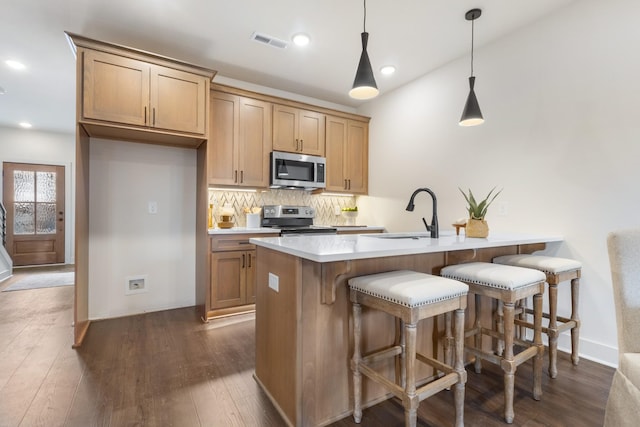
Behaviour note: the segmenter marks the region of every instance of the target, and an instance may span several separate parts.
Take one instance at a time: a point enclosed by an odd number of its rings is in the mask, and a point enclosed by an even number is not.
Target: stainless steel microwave
[[[325,174],[326,160],[324,157],[314,156],[302,154],[272,151],[270,157],[270,188],[288,188],[312,190],[326,187],[326,178]]]

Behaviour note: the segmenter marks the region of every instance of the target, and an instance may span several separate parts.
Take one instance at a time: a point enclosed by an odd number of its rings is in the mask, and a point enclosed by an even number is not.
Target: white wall
[[[65,203],[66,219],[65,242],[65,263],[74,264],[74,237],[75,173],[75,134],[55,133],[4,127],[0,127],[0,162],[32,163],[65,166]],[[0,200],[2,196],[2,185],[0,185]]]
[[[134,314],[151,311],[195,305],[195,260],[196,150],[126,142],[92,139],[90,157],[89,319],[94,319]],[[147,293],[126,295],[127,276],[147,275]],[[148,202],[157,202],[157,214],[149,214]]]
[[[462,128],[457,125],[468,90],[469,57],[460,59],[368,104],[357,112],[371,116],[369,197],[361,197],[358,203],[363,223],[383,224],[391,231],[421,230],[421,216],[431,217],[431,203],[426,195],[419,196],[413,213],[404,210],[413,189],[429,186],[438,195],[440,228],[448,228],[455,219],[466,216],[465,203],[458,186],[483,196],[494,186],[505,189],[496,202],[508,203],[508,215],[500,216],[495,205],[486,216],[492,231],[550,232],[563,234],[566,242],[546,250],[550,253],[577,259],[584,263],[580,297],[581,356],[614,365],[617,361],[616,325],[605,239],[609,230],[639,226],[640,198],[640,152],[638,114],[640,54],[640,28],[635,21],[640,12],[640,2],[621,0],[576,2],[558,12],[499,41],[475,50],[476,91],[486,122],[480,127]],[[565,285],[560,294],[560,313],[569,314],[568,293]],[[565,351],[570,346],[567,333],[559,341]],[[477,36],[483,28],[480,22],[476,27]]]

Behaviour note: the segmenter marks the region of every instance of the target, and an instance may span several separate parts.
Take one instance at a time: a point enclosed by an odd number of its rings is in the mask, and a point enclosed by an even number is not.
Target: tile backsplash
[[[228,204],[235,212],[235,226],[246,227],[246,217],[244,213],[244,208],[261,207],[265,205],[291,205],[310,206],[316,209],[315,225],[345,225],[346,219],[341,215],[335,215],[336,211],[346,207],[356,206],[357,196],[313,195],[303,190],[283,190],[275,189],[259,192],[230,191],[215,189],[209,189],[209,203],[213,205],[214,223],[219,219],[219,208]]]

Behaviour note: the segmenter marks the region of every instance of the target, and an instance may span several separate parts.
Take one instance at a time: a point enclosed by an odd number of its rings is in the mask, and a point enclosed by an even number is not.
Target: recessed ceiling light
[[[23,128],[28,129],[32,127],[32,126],[33,125],[28,122],[24,121],[19,123],[19,126]]]
[[[301,33],[297,33],[299,34],[295,34],[292,38],[292,41],[298,46],[305,46],[309,44],[310,42],[310,38],[307,34]]]
[[[26,66],[22,63],[18,61],[12,60],[6,60],[5,63],[8,66],[14,69],[18,70],[22,70],[26,68]]]
[[[391,65],[386,65],[381,68],[380,71],[383,75],[389,75],[393,74],[396,70],[395,66]]]

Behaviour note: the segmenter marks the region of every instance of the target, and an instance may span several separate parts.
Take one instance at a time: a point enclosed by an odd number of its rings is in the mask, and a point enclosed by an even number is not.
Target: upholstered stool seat
[[[540,255],[517,254],[513,255],[500,256],[493,259],[493,263],[529,268],[539,270],[545,273],[548,286],[548,312],[543,312],[543,317],[548,319],[547,325],[542,327],[542,332],[548,335],[549,351],[549,374],[552,379],[557,377],[557,351],[558,337],[563,331],[571,330],[572,356],[573,365],[577,365],[579,361],[579,335],[580,323],[578,311],[579,301],[579,283],[582,265],[577,260]],[[571,283],[571,313],[570,318],[557,315],[558,284],[568,281]],[[531,323],[525,323],[525,327],[531,327]],[[524,308],[525,312],[531,313],[530,309]]]
[[[401,270],[356,277],[349,280],[350,296],[353,308],[353,330],[354,350],[351,366],[353,371],[354,401],[354,421],[360,423],[362,416],[361,398],[362,394],[361,374],[379,383],[401,400],[405,409],[405,426],[417,426],[417,409],[421,401],[438,392],[454,385],[455,425],[459,427],[463,426],[464,392],[466,377],[463,361],[464,323],[464,313],[469,286],[461,282],[432,275],[405,270]],[[453,311],[455,312],[454,336],[452,338],[450,328],[446,337],[447,342],[454,341],[455,359],[454,364],[446,364],[417,352],[416,345],[416,330],[418,321]],[[363,357],[361,346],[362,321],[361,316],[362,305],[385,312],[400,320],[402,336],[393,345]],[[373,363],[388,358],[400,357],[400,383],[391,381],[372,367]],[[429,365],[439,372],[435,379],[416,389],[416,359]]]
[[[524,268],[481,262],[474,262],[448,266],[441,270],[441,276],[461,281],[469,285],[469,292],[475,294],[475,320],[473,328],[465,332],[467,336],[474,336],[474,344],[465,346],[465,351],[475,356],[475,369],[478,374],[481,370],[481,359],[500,365],[504,372],[504,418],[507,423],[512,423],[514,418],[513,402],[515,373],[518,366],[528,360],[533,359],[533,398],[539,400],[542,394],[541,379],[543,346],[541,336],[542,314],[542,295],[544,291],[545,275],[540,271]],[[534,339],[532,343],[515,339],[514,329],[516,322],[514,313],[515,303],[530,296],[534,298]],[[481,325],[481,305],[482,295],[497,300],[502,304],[504,324],[502,332]],[[504,341],[504,350],[501,356],[485,350],[482,341],[483,334]],[[513,351],[515,342],[525,348],[517,354]]]

